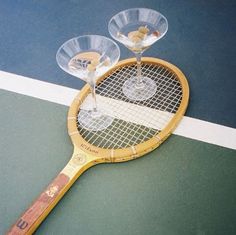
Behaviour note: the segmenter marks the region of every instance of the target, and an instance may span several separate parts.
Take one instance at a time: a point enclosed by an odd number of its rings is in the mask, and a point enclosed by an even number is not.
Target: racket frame
[[[182,89],[182,99],[179,107],[177,111],[173,116],[171,120],[166,127],[157,134],[150,139],[142,143],[135,145],[131,147],[119,149],[105,149],[92,145],[85,140],[80,134],[77,128],[76,119],[81,105],[90,92],[89,86],[85,85],[78,95],[75,98],[70,107],[68,114],[68,133],[71,138],[72,143],[79,149],[84,151],[86,153],[91,154],[96,157],[98,162],[121,162],[135,159],[142,156],[158,147],[159,145],[167,139],[177,126],[184,114],[188,105],[189,95],[189,88],[187,80],[185,76],[180,69],[179,69],[174,65],[170,63],[160,59],[149,57],[142,57],[142,63],[148,64],[159,65],[164,67],[174,73],[180,82]],[[121,61],[114,67],[98,79],[97,84],[101,82],[116,70],[117,70],[121,67],[136,64],[135,58],[129,58]]]
[[[65,167],[58,175],[40,195],[22,215],[10,229],[7,233],[8,235],[19,234],[32,234],[77,179],[81,174],[89,168],[97,164],[107,162],[120,162],[132,160],[142,156],[158,147],[173,131],[175,129],[185,112],[188,104],[189,94],[189,88],[187,80],[183,73],[174,65],[159,59],[148,57],[143,57],[141,62],[150,64],[163,66],[174,73],[181,83],[182,89],[182,99],[179,108],[166,127],[157,134],[147,141],[128,148],[120,149],[103,149],[90,144],[81,136],[77,128],[77,115],[81,105],[90,92],[89,84],[84,86],[84,87],[75,98],[69,109],[67,126],[69,135],[74,146],[74,151],[72,157]],[[136,64],[135,58],[131,58],[119,62],[114,68],[110,70],[98,79],[97,84],[104,80],[108,76],[116,70],[124,66]],[[29,227],[24,228],[27,223]]]

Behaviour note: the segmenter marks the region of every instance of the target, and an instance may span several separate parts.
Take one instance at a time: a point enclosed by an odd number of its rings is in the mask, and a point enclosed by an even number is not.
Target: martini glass
[[[123,92],[130,100],[139,101],[145,100],[150,98],[156,93],[157,87],[155,83],[151,78],[147,77],[143,77],[141,71],[141,61],[142,53],[146,50],[153,44],[160,39],[165,35],[168,29],[168,24],[167,20],[163,15],[156,11],[151,9],[141,8],[132,8],[120,12],[111,18],[108,25],[108,29],[110,34],[114,39],[118,41],[124,45],[134,53],[137,60],[137,75],[126,80],[123,86]]]
[[[78,116],[78,121],[81,126],[86,129],[92,131],[99,131],[105,129],[111,125],[113,121],[113,117],[105,114],[105,110],[103,110],[102,105],[98,106],[96,98],[96,79],[102,75],[106,72],[118,62],[120,55],[120,51],[118,45],[112,40],[106,37],[97,35],[86,35],[73,38],[65,42],[58,50],[56,55],[56,59],[59,66],[66,72],[72,75],[85,81],[89,84],[93,101],[93,107],[88,110],[84,109],[80,109]]]

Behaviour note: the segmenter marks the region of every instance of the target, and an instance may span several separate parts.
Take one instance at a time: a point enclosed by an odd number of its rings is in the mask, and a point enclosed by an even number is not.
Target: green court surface
[[[98,165],[85,172],[76,182],[37,230],[36,234],[58,234],[115,235],[132,234],[140,235],[173,234],[190,235],[223,234],[232,235],[236,233],[236,151],[175,135],[173,135],[156,150],[137,160],[123,163]],[[50,102],[6,91],[0,90],[1,123],[0,130],[0,196],[1,200],[0,229],[0,234],[4,234],[9,227],[67,163],[71,156],[73,149],[67,134],[67,113],[68,107]]]
[[[150,8],[161,12],[168,20],[169,29],[166,35],[145,52],[144,56],[163,59],[175,65],[186,75],[190,88],[190,100],[185,116],[173,135],[154,151],[139,159],[128,162],[113,164],[100,164],[86,171],[75,183],[36,231],[36,235],[236,235],[236,229],[236,73],[235,48],[236,34],[235,26],[236,18],[236,1],[230,0],[187,0],[133,0],[113,1],[99,0],[95,1],[79,0],[62,1],[58,0],[22,1],[0,1],[0,186],[0,235],[4,234],[64,167],[72,156],[73,148],[70,138],[67,133],[67,114],[69,106],[77,91],[82,89],[84,82],[62,71],[56,63],[55,55],[59,47],[67,40],[80,35],[95,34],[110,37],[107,26],[112,16],[125,9],[136,7]],[[120,43],[121,55],[120,60],[134,57],[132,53]]]

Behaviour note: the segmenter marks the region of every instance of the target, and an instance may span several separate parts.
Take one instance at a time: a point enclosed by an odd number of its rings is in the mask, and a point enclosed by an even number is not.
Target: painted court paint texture
[[[234,216],[235,184],[233,179],[235,179],[236,165],[235,150],[220,147],[174,135],[173,135],[155,151],[138,160],[120,164],[100,165],[84,173],[36,232],[36,234],[48,234],[52,233],[63,234],[70,228],[70,233],[75,234],[78,230],[85,234],[92,234],[98,231],[109,234],[115,229],[117,234],[132,233],[137,230],[140,235],[147,231],[151,234],[158,232],[166,234],[180,233],[185,234],[193,234],[200,229],[201,231],[222,232],[226,231],[231,235],[235,229]],[[3,232],[12,224],[31,202],[55,176],[67,162],[72,153],[72,147],[66,129],[66,120],[68,107],[2,90],[1,93],[2,121],[1,132],[8,133],[0,136],[1,150],[1,159],[5,164],[0,166],[1,170],[0,185],[5,185],[5,191],[0,191],[2,200],[1,206],[3,210],[8,210],[3,219],[5,226],[0,226]],[[223,218],[230,222],[231,226],[227,223],[222,224],[218,221]],[[152,225],[153,220],[158,221],[159,227]],[[172,217],[168,227],[163,226]],[[14,138],[14,148],[11,147],[12,138]],[[128,216],[129,222],[125,220],[124,213]],[[110,222],[104,224],[103,220]],[[9,173],[14,169],[14,174]],[[130,227],[130,222],[135,227]]]
[[[190,102],[186,115],[172,136],[156,150],[137,160],[120,164],[101,164],[84,173],[34,234],[86,234],[121,235],[126,234],[207,235],[236,234],[236,155],[235,148],[236,108],[235,89],[236,85],[235,46],[236,37],[235,26],[236,5],[234,0],[221,1],[149,0],[109,1],[101,0],[96,1],[79,0],[61,1],[53,0],[23,1],[1,1],[0,6],[0,108],[0,234],[4,234],[22,213],[64,166],[68,161],[73,151],[66,127],[68,107],[76,94],[83,86],[83,82],[63,72],[57,65],[55,59],[56,51],[63,42],[73,37],[92,33],[110,37],[106,26],[110,18],[121,10],[134,7],[145,7],[158,10],[168,18],[169,29],[165,37],[151,47],[143,55],[163,59],[174,64],[184,72],[190,85]],[[129,58],[133,55],[119,43],[121,51],[121,59]],[[51,195],[56,191],[53,187],[47,194]],[[22,220],[19,226],[25,226]],[[91,10],[94,14],[90,18]]]

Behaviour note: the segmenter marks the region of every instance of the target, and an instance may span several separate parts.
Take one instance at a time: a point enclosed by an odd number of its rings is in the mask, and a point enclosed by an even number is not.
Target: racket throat
[[[75,149],[71,159],[61,172],[61,174],[63,174],[70,178],[73,182],[85,171],[89,168],[94,165],[96,165],[95,157],[92,157],[80,150],[76,148]]]

